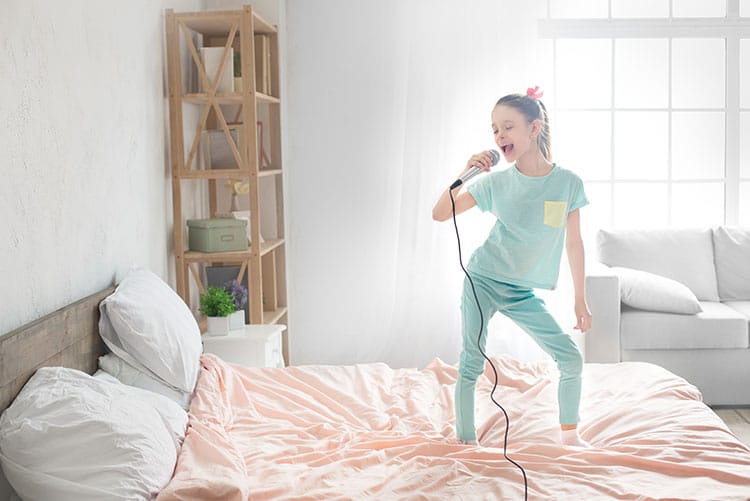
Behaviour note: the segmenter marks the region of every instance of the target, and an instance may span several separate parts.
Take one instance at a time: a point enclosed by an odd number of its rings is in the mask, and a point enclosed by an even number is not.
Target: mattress
[[[393,369],[383,364],[273,368],[242,368],[205,353],[199,380],[189,413],[189,426],[173,478],[159,496],[158,500],[335,499],[523,499],[524,489],[522,472],[503,457],[504,416],[489,399],[493,376],[489,367],[477,384],[476,422],[480,446],[461,445],[455,441],[453,395],[458,369],[437,359],[422,369]],[[558,444],[557,401],[557,369],[553,362],[524,363],[508,357],[494,358],[501,383],[494,395],[510,415],[507,454],[527,471],[529,499],[750,499],[750,451],[702,401],[697,388],[659,366],[644,363],[584,364],[580,435],[594,447],[584,450],[564,447]]]

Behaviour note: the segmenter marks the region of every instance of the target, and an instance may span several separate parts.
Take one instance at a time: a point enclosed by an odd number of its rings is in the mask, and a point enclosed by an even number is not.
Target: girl
[[[561,442],[566,445],[589,447],[577,433],[581,387],[582,357],[570,335],[564,332],[546,309],[544,301],[534,295],[533,288],[554,289],[558,278],[561,254],[564,240],[574,285],[576,328],[583,333],[590,328],[591,315],[586,304],[584,286],[584,251],[580,231],[579,209],[588,203],[581,180],[572,172],[551,162],[549,124],[546,109],[540,100],[541,94],[535,89],[528,89],[526,95],[512,94],[499,99],[491,114],[495,142],[509,164],[513,164],[507,169],[482,176],[457,197],[462,185],[454,189],[455,211],[457,215],[477,205],[481,211],[490,211],[498,220],[484,243],[471,256],[467,269],[472,278],[483,314],[481,345],[484,352],[487,324],[494,313],[500,311],[519,325],[556,361],[560,376],[558,390],[559,417]],[[477,379],[484,369],[484,360],[477,345],[480,326],[480,316],[469,281],[465,279],[461,306],[463,344],[455,393],[456,436],[463,443],[477,443],[474,419],[474,392]],[[452,216],[449,190],[445,190],[433,210],[433,219],[444,222]],[[459,177],[475,165],[488,172],[492,163],[490,153],[486,151],[472,155]]]

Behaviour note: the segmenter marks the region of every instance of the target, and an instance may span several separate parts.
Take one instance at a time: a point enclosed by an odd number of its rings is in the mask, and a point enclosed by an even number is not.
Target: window
[[[583,178],[592,205],[584,220],[584,234],[589,241],[598,228],[698,227],[722,224],[750,226],[750,18],[750,0],[596,0],[574,1],[548,0],[547,18],[540,22],[540,36],[552,40],[553,86],[546,99],[551,112],[554,158],[560,165],[571,168]]]
[[[552,18],[604,18],[608,17],[608,0],[554,0],[549,3],[549,13]]]
[[[673,4],[672,8],[674,17],[725,17],[727,13],[726,6],[726,0],[673,0]]]
[[[669,16],[669,0],[611,0],[611,12],[613,18],[662,18]]]

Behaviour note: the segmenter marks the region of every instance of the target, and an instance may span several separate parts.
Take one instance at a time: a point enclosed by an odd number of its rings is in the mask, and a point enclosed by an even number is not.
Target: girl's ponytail
[[[551,142],[549,120],[548,114],[546,108],[541,100],[537,100],[540,110],[542,126],[540,134],[537,137],[537,142],[540,150],[543,156],[548,162],[552,163],[551,148]]]

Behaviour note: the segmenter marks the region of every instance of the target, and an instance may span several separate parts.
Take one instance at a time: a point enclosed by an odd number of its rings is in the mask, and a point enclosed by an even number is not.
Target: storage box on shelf
[[[230,218],[220,218],[216,219],[187,220],[189,230],[189,249],[206,253],[240,251],[248,249],[247,232],[247,221]]]
[[[243,282],[247,273],[249,321],[253,324],[287,324],[284,220],[280,123],[280,103],[277,29],[253,11],[249,5],[240,10],[176,13],[171,9],[167,10],[166,21],[170,116],[170,130],[176,286],[178,294],[196,311],[191,299],[191,281],[200,292],[204,292],[203,267],[214,264],[239,265],[238,282]],[[247,234],[249,247],[230,251],[220,246],[198,246],[196,250],[187,246],[185,212],[196,214],[196,210],[211,220],[223,213],[245,211],[249,213]],[[189,200],[182,187],[185,182],[203,183],[208,189],[207,207],[201,207],[199,200]],[[247,184],[247,191],[233,193],[234,199],[231,208],[224,185],[227,179]],[[198,124],[186,126],[183,107],[191,107],[199,113]],[[185,58],[196,73],[199,81],[192,87],[182,66]],[[261,237],[261,212],[272,215],[266,218],[265,239]],[[283,355],[288,362],[288,330],[283,337]],[[212,232],[211,228],[194,228],[201,232]],[[227,75],[233,75],[231,87],[227,82]],[[240,64],[239,72],[234,68],[235,60]]]

